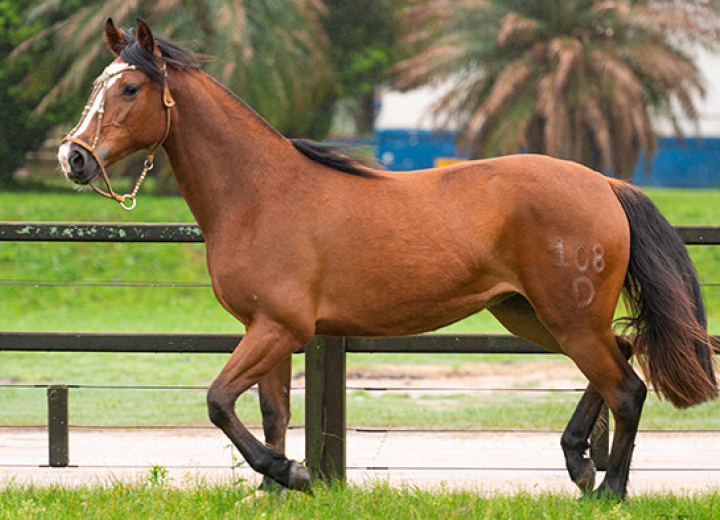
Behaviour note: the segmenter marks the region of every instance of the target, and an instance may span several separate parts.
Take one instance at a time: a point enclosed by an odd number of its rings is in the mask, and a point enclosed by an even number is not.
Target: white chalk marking
[[[589,266],[590,260],[587,253],[585,248],[582,246],[577,246],[575,252],[575,265],[580,272],[585,272]]]
[[[603,247],[599,244],[594,244],[592,250],[593,256],[593,266],[598,274],[599,273],[603,272],[606,266],[606,261],[604,257],[605,251]]]
[[[558,260],[555,266],[560,267],[566,267],[569,265],[565,262],[564,255],[564,243],[562,239],[550,250],[554,250],[558,251]]]
[[[598,243],[594,243],[591,248],[589,253],[588,248],[582,245],[576,246],[573,259],[575,268],[581,273],[585,273],[589,270],[594,271],[599,274],[605,270],[606,266],[605,251],[603,246]],[[596,291],[592,281],[586,276],[580,276],[572,280],[572,297],[577,308],[584,308],[589,306],[593,302],[596,295]],[[555,267],[571,267],[565,260],[565,247],[564,242],[561,238],[550,251],[558,251],[558,257]]]
[[[591,281],[586,277],[582,276],[573,280],[572,285],[572,296],[578,308],[584,308],[589,306],[595,298],[595,289]],[[585,287],[588,291],[581,291],[581,287]],[[587,292],[587,294],[584,298],[581,292]]]

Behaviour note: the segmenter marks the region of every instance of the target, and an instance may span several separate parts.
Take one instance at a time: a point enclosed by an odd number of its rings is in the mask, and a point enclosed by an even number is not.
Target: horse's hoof
[[[597,472],[596,468],[591,459],[586,466],[574,480],[579,489],[584,493],[589,493],[593,491],[595,485],[595,481]]]
[[[608,486],[604,483],[593,492],[589,496],[594,499],[613,501],[611,502],[619,502],[624,501],[625,493],[619,493],[613,490]]]
[[[287,488],[277,481],[270,477],[266,475],[263,479],[258,489],[260,491],[268,493],[280,493],[287,492]]]
[[[288,488],[305,492],[309,491],[311,487],[311,479],[309,471],[301,464],[295,461],[291,461],[291,464],[289,472]]]

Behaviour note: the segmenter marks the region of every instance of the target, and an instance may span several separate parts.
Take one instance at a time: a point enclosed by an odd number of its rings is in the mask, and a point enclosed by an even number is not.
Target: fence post
[[[319,478],[327,482],[344,481],[346,477],[346,378],[345,339],[338,337],[316,337],[305,349],[306,385],[305,410],[306,418],[306,455],[308,467],[314,478]]]
[[[590,456],[594,463],[597,471],[606,471],[609,457],[609,413],[608,406],[603,403],[600,413],[591,434]]]
[[[48,416],[49,463],[49,467],[67,467],[69,464],[69,443],[68,420],[68,386],[64,385],[52,385],[47,388]]]

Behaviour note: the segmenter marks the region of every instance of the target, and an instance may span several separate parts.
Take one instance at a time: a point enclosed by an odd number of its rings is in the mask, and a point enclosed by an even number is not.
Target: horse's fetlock
[[[268,455],[260,457],[259,459],[251,462],[251,466],[255,471],[272,479],[285,487],[288,487],[290,476],[291,461],[283,455],[268,449]]]
[[[561,445],[565,453],[569,452],[584,453],[590,447],[588,440],[569,433],[567,431],[562,434],[561,440]]]

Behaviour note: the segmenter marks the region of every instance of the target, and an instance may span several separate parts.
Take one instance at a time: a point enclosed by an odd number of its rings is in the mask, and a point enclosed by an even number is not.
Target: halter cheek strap
[[[118,201],[123,209],[130,211],[135,208],[137,194],[148,173],[153,169],[155,152],[164,144],[169,135],[171,124],[171,108],[176,105],[169,90],[166,67],[163,63],[163,70],[165,74],[162,97],[166,115],[166,122],[164,135],[157,143],[148,149],[144,163],[143,169],[131,193],[123,195],[119,195],[113,190],[103,161],[96,152],[96,146],[99,139],[104,113],[104,102],[109,80],[114,77],[129,70],[137,70],[136,66],[130,66],[111,73],[106,72],[98,78],[89,103],[85,108],[80,121],[70,134],[64,138],[63,142],[71,142],[81,147],[91,154],[97,163],[107,190],[105,191],[98,187],[91,181],[90,185],[94,191],[103,196]],[[95,135],[91,145],[74,135],[88,113],[92,104],[98,95],[102,95],[98,112],[98,120]]]

